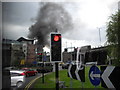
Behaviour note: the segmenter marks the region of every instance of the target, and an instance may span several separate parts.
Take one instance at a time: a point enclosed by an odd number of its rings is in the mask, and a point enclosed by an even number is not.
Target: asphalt
[[[32,85],[33,87],[32,83],[33,85],[33,80],[34,80],[39,77],[41,77],[41,74],[39,73],[35,76],[26,77],[25,83],[19,88],[15,87],[11,87],[11,90],[17,90],[17,89],[21,90],[22,89],[23,90],[27,87],[31,88]]]

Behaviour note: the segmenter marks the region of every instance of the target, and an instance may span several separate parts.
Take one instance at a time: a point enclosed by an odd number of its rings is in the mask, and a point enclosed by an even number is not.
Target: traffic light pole
[[[42,57],[42,62],[43,62],[43,68],[42,68],[42,82],[44,84],[44,61]],[[43,57],[43,56],[42,56]]]
[[[62,46],[61,42],[62,38],[61,39],[61,34],[59,33],[51,33],[51,42],[50,43],[51,47],[50,45],[51,49],[50,47],[51,51],[50,49],[51,53],[50,56],[51,54],[50,58],[51,62],[55,62],[55,72],[56,86],[56,90],[59,90],[59,69],[58,62],[61,62],[62,60],[61,61],[62,57],[61,59],[62,55],[62,48],[61,44]]]
[[[42,83],[44,83],[44,62],[43,60],[43,65],[42,76]]]
[[[57,61],[55,64],[55,71],[56,83],[56,90],[59,90],[59,69]]]

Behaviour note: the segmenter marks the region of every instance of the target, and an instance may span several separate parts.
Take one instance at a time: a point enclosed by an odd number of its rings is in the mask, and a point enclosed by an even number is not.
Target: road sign
[[[77,66],[78,65],[74,65],[70,64],[68,70],[68,77],[70,77],[70,78],[78,80],[82,82],[85,82],[85,68],[83,66],[82,69],[78,69]]]
[[[85,82],[85,67],[83,66],[82,65],[81,69],[76,68],[75,72],[77,79],[78,80],[82,82]]]
[[[43,61],[47,61],[47,57],[45,56],[43,56]]]
[[[101,80],[101,86],[105,88],[111,88],[116,89],[120,89],[120,67],[110,66],[101,66],[101,73],[102,71]]]
[[[90,68],[89,73],[89,77],[90,81],[94,86],[98,86],[99,85],[101,80],[100,77],[101,72],[97,66],[94,65]]]

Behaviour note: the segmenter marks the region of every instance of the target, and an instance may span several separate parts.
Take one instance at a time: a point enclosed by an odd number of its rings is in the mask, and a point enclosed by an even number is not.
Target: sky
[[[120,0],[75,0],[69,0],[69,2],[66,0],[50,0],[50,3],[55,3],[61,5],[61,6],[69,15],[69,17],[71,17],[72,28],[69,30],[64,31],[66,32],[62,32],[62,46],[63,48],[70,47],[79,47],[83,46],[90,45],[93,47],[97,47],[103,45],[105,45],[106,39],[107,41],[106,34],[106,27],[107,23],[109,20],[109,16],[110,16],[115,13],[118,9],[118,1]],[[42,0],[34,0],[34,2],[30,0],[26,1],[24,0],[21,2],[22,1],[9,0],[3,0],[2,3],[2,22],[3,26],[2,33],[2,37],[4,38],[17,40],[19,37],[23,37],[28,38],[29,30],[29,28],[37,22],[38,14],[39,11],[43,2]],[[48,48],[45,47],[44,50],[48,51]],[[47,0],[43,0],[47,3],[49,1]],[[48,40],[49,42],[49,38],[48,36]]]

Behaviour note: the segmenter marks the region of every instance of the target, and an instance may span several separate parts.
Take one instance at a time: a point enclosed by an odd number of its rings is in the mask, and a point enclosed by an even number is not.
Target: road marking
[[[27,85],[24,89],[24,90],[28,90],[30,87],[35,81],[41,77],[41,74],[40,76],[34,79],[29,83]]]
[[[32,82],[31,80],[31,82],[28,86],[28,89],[36,80],[40,77],[35,78]]]

